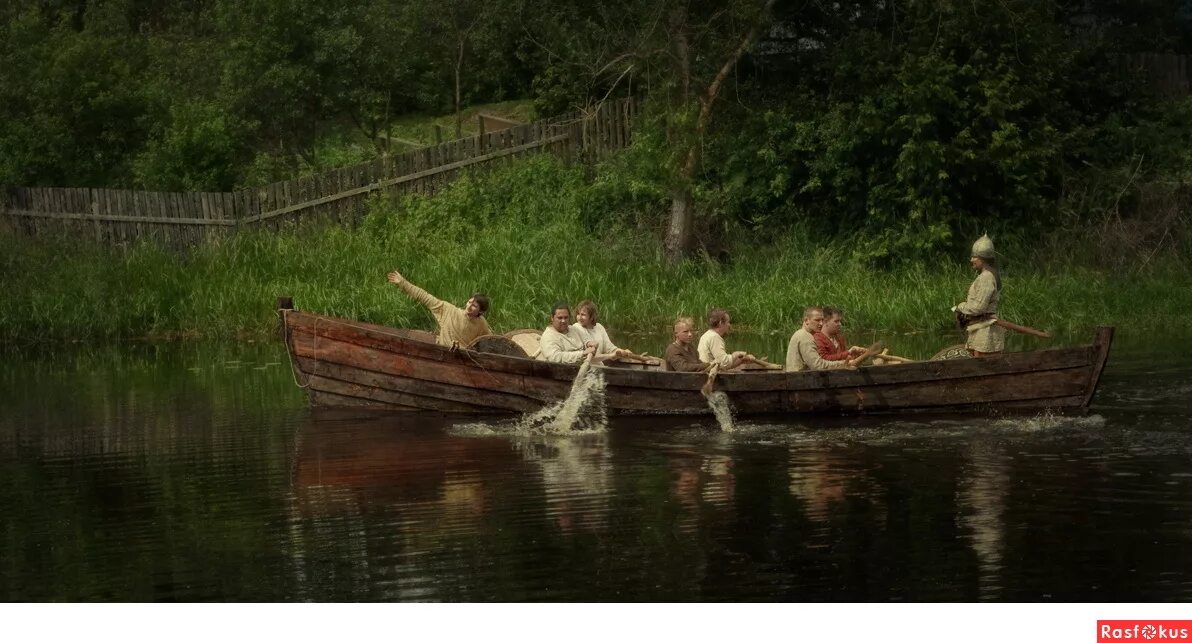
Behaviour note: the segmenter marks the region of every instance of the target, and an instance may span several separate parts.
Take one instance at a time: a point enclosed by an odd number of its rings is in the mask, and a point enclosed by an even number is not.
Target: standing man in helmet
[[[966,349],[975,357],[999,353],[1004,349],[1005,329],[996,325],[1001,286],[1001,279],[998,273],[996,255],[992,240],[984,235],[972,245],[970,264],[979,273],[970,286],[966,300],[953,307],[958,323],[967,333]]]

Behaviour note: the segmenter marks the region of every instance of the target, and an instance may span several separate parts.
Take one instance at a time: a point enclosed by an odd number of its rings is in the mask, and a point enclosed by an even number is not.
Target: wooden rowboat
[[[297,381],[307,392],[312,405],[476,414],[527,413],[566,398],[579,367],[437,345],[428,334],[281,308],[284,334]],[[855,370],[720,373],[715,388],[726,393],[737,414],[844,414],[917,412],[1084,411],[1090,406],[1110,349],[1113,327],[1097,328],[1092,344],[974,358],[862,367]],[[711,414],[700,389],[708,379],[702,374],[599,366],[606,383],[605,403],[612,414]]]

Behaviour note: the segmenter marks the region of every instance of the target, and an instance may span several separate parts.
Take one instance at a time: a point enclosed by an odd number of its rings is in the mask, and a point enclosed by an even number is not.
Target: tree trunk
[[[767,23],[771,11],[776,0],[766,0],[757,20],[725,62],[699,98],[700,105],[693,138],[689,140],[687,152],[677,177],[676,186],[672,191],[672,203],[668,228],[664,246],[668,264],[675,265],[690,253],[692,246],[694,222],[694,207],[692,195],[692,188],[700,162],[702,141],[711,121],[713,107],[727,77],[748,49],[756,40],[763,25]],[[686,35],[686,12],[680,8],[672,16],[672,31],[675,35],[673,45],[685,105],[691,88],[690,50]]]
[[[699,161],[698,142],[689,149],[679,174],[676,186],[672,191],[672,202],[666,238],[664,244],[667,261],[673,267],[691,252],[694,228],[694,206],[692,194],[692,187]]]
[[[689,185],[683,185],[675,189],[672,193],[672,200],[669,224],[665,241],[665,253],[668,264],[674,266],[687,256],[690,251],[693,228],[694,216],[691,191]]]

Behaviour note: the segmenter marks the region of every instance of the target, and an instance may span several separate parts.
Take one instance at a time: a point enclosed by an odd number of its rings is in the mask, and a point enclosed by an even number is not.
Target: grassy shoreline
[[[489,322],[498,331],[546,325],[547,310],[555,300],[595,299],[608,325],[622,332],[662,332],[679,313],[701,318],[710,306],[728,307],[741,330],[781,334],[797,327],[800,310],[806,304],[830,304],[845,307],[852,327],[877,332],[946,331],[951,325],[950,306],[962,300],[972,276],[965,257],[941,257],[937,265],[912,264],[880,271],[851,260],[844,242],[815,243],[794,230],[757,240],[737,239],[730,266],[695,259],[672,270],[666,266],[653,231],[615,225],[599,233],[591,232],[583,217],[587,183],[578,169],[566,168],[550,157],[534,157],[486,175],[454,183],[437,196],[374,201],[368,218],[357,228],[306,229],[287,233],[249,233],[178,255],[144,245],[122,255],[68,241],[31,243],[0,231],[0,283],[5,284],[0,309],[0,342],[148,337],[265,338],[276,329],[275,298],[290,295],[301,309],[394,326],[433,327],[431,316],[384,279],[392,268],[437,296],[459,305],[474,290],[485,290],[494,300]],[[1153,260],[1144,273],[1128,274],[1086,266],[1039,266],[1007,256],[1002,314],[1010,320],[1078,336],[1103,323],[1136,332],[1192,332],[1192,297],[1188,268],[1175,257]]]

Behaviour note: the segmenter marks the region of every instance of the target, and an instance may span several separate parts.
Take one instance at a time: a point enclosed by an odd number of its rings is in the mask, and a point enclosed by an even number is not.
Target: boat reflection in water
[[[518,474],[525,465],[503,437],[459,437],[443,431],[441,417],[426,414],[386,415],[369,412],[328,410],[317,412],[297,440],[290,501],[291,558],[298,587],[306,587],[311,597],[367,598],[393,600],[432,600],[440,597],[434,591],[453,582],[436,572],[470,568],[455,559],[460,556],[484,554],[483,539],[492,535],[495,523],[487,519],[495,503],[506,502],[503,480]]]

